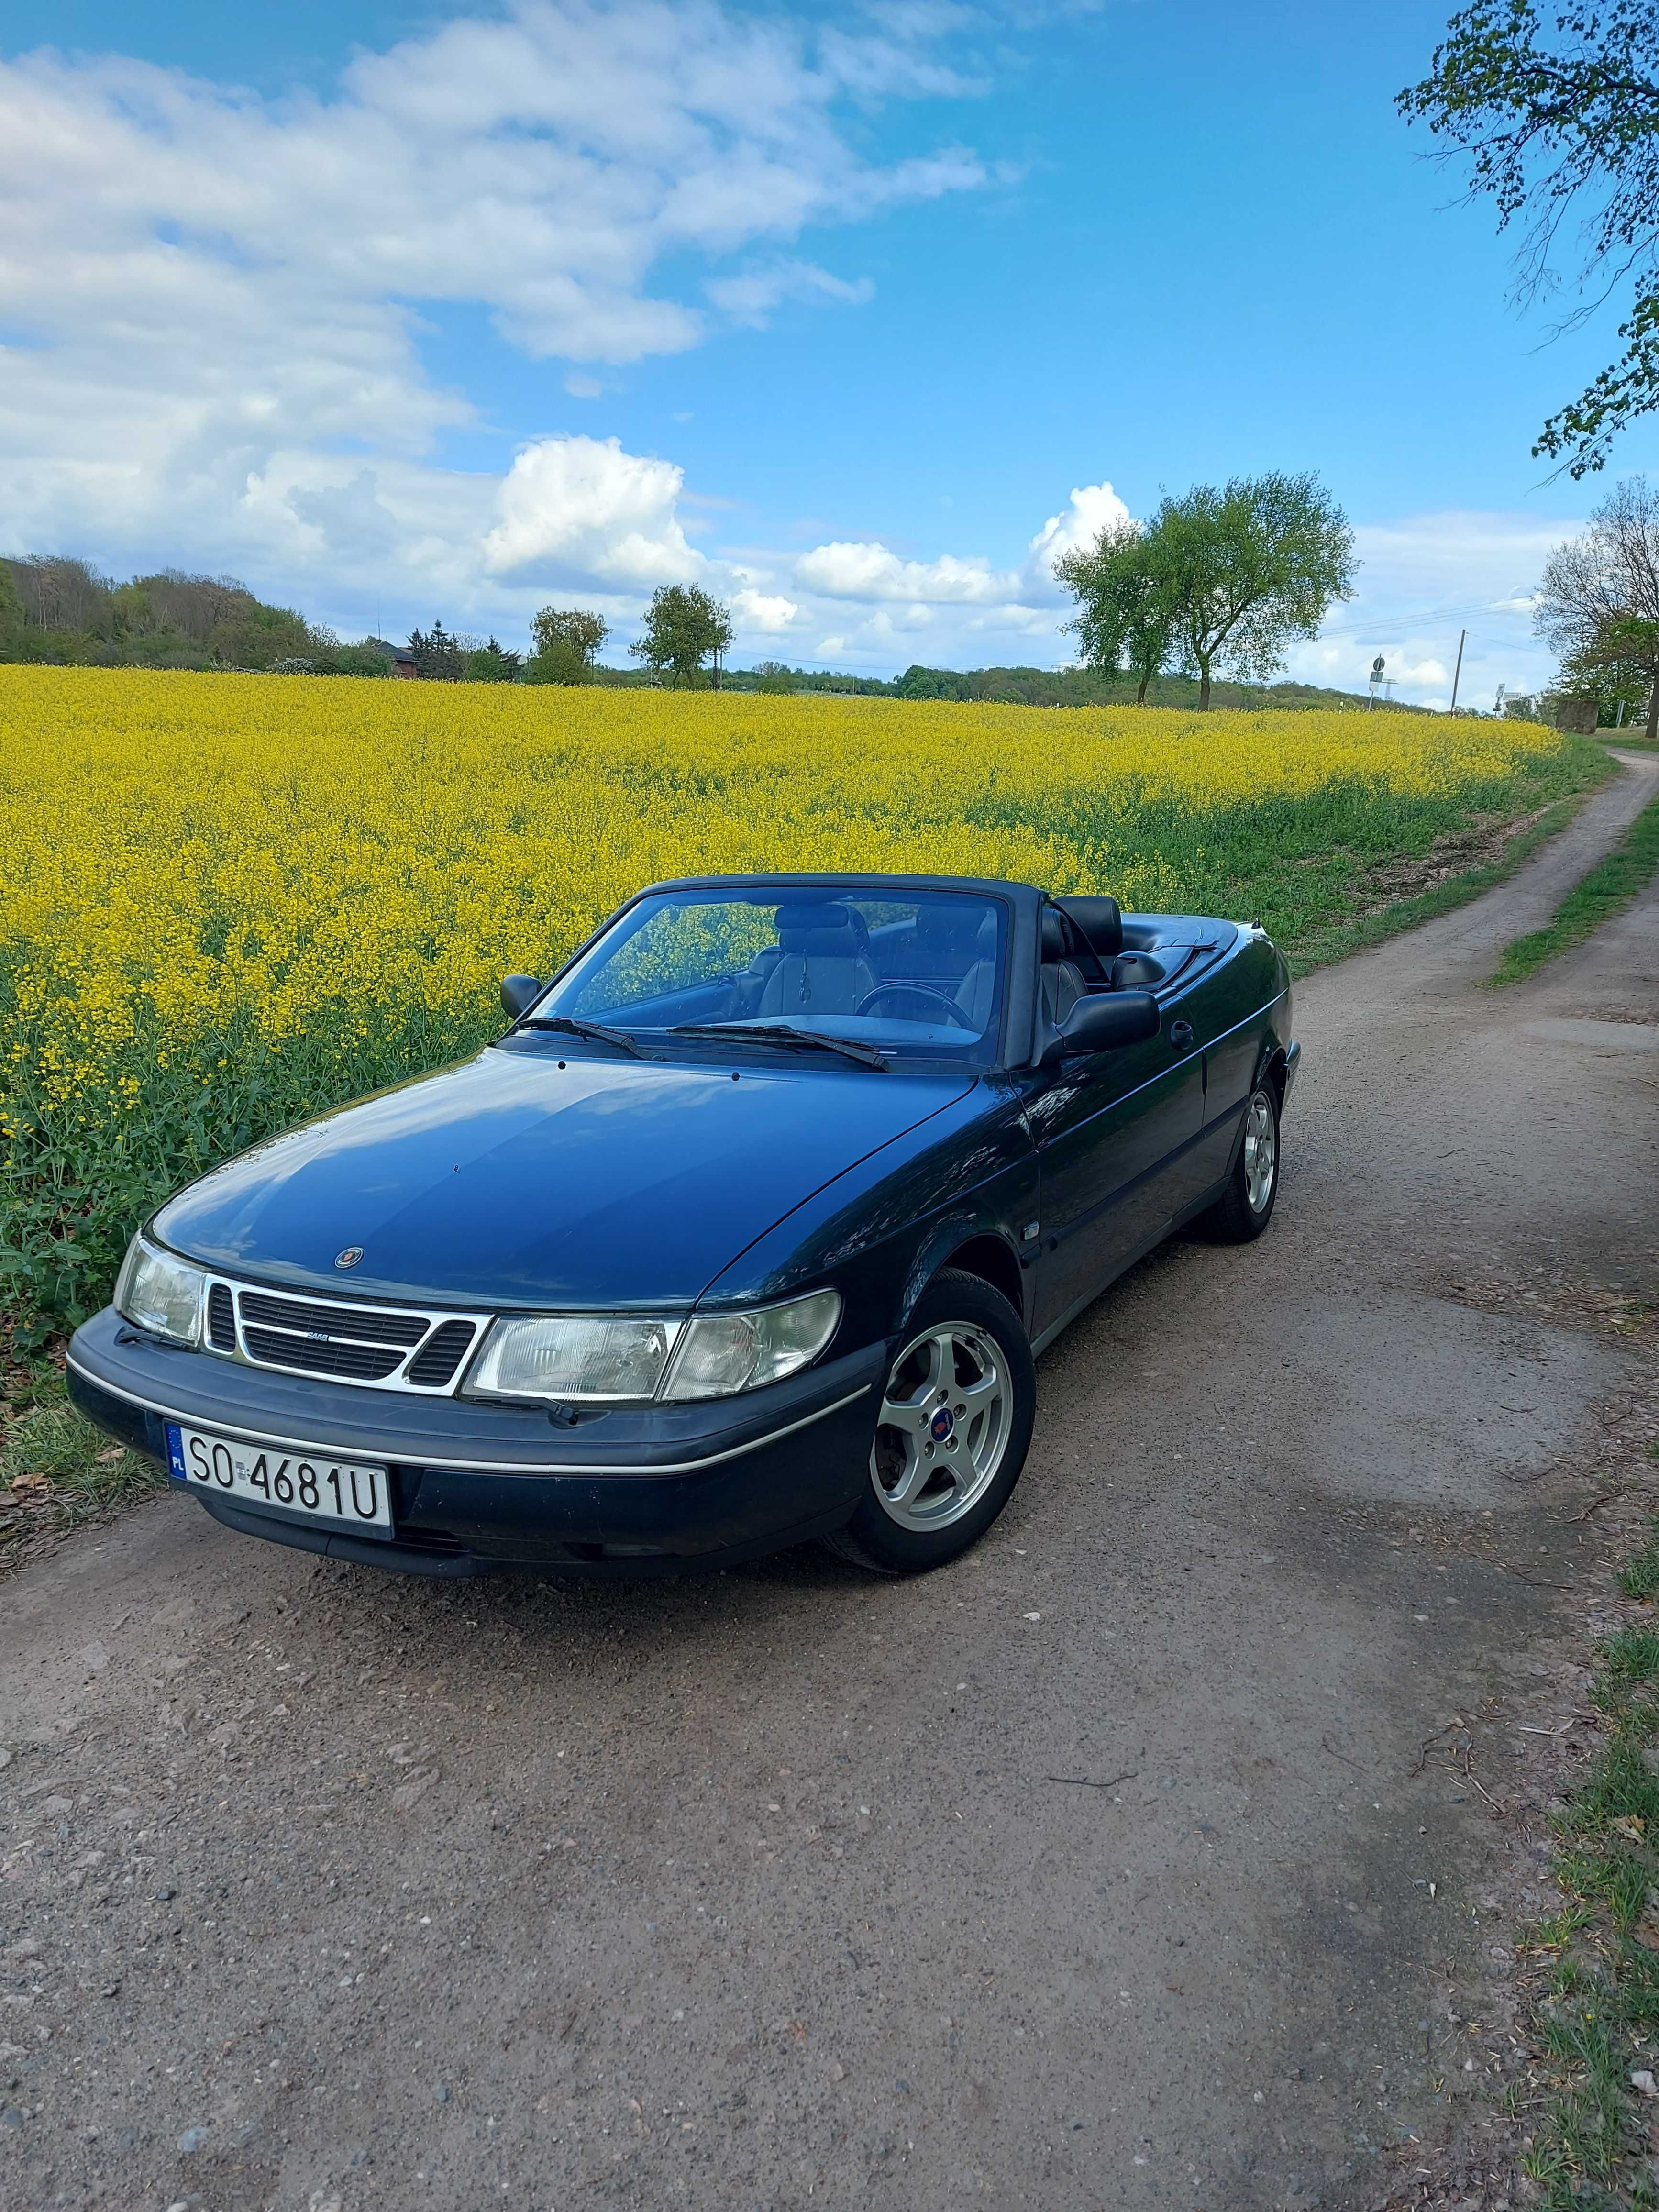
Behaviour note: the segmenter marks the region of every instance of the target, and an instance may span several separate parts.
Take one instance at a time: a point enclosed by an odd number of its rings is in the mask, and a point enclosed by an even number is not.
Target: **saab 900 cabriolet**
[[[507,1033],[472,1058],[323,1116],[217,1168],[167,1202],[133,1239],[110,1307],[76,1334],[68,1370],[76,1401],[233,1529],[350,1560],[446,1576],[512,1565],[629,1575],[725,1565],[813,1536],[887,1573],[932,1568],[969,1547],[1004,1510],[1032,1435],[1036,1355],[1113,1279],[1186,1222],[1235,1242],[1259,1237],[1275,1207],[1281,1117],[1297,1060],[1286,963],[1258,927],[1199,917],[1120,915],[1116,902],[991,880],[803,873],[668,882],[630,899],[548,981],[506,979]]]

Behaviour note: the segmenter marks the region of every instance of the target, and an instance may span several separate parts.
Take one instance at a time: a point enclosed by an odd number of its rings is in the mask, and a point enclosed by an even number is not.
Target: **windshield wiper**
[[[738,1042],[756,1040],[832,1051],[880,1072],[890,1072],[890,1063],[881,1052],[868,1044],[784,1024],[709,1023],[676,1025],[666,1033],[671,1035],[722,1037]]]
[[[627,1032],[602,1024],[567,1017],[544,1017],[525,1019],[519,1026],[527,1030],[555,1031],[616,1045],[631,1056],[644,1059],[650,1057]]]

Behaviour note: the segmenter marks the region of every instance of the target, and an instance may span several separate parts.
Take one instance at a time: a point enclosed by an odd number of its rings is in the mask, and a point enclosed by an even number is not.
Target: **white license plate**
[[[174,1479],[191,1489],[210,1492],[255,1508],[275,1508],[289,1515],[338,1527],[392,1534],[389,1476],[386,1466],[347,1462],[320,1453],[307,1453],[222,1437],[178,1424],[166,1425],[170,1468]]]

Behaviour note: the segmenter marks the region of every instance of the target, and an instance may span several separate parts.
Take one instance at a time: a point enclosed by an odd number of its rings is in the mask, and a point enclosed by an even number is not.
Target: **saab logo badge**
[[[945,1443],[952,1434],[955,1424],[954,1418],[949,1407],[940,1407],[933,1415],[930,1425],[931,1433],[935,1442]]]
[[[353,1245],[343,1249],[336,1255],[333,1264],[337,1270],[348,1270],[356,1267],[364,1256],[364,1248]]]

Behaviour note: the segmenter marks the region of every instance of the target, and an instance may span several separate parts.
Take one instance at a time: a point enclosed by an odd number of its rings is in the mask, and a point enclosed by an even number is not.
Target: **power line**
[[[1368,622],[1321,629],[1319,640],[1379,635],[1386,629],[1401,629],[1409,625],[1429,624],[1455,620],[1470,614],[1500,613],[1506,610],[1503,602],[1474,602],[1431,609],[1411,614],[1388,614],[1376,616]],[[1517,607],[1512,611],[1518,615],[1522,611]]]

